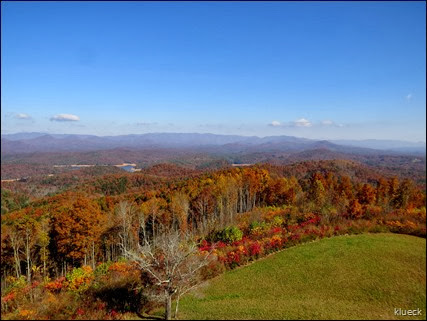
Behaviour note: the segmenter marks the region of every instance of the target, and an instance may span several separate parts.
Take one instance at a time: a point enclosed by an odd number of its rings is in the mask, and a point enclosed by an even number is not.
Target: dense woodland
[[[426,161],[425,154],[404,155],[400,154],[389,154],[379,151],[368,154],[336,152],[325,148],[321,148],[297,152],[285,151],[273,149],[269,151],[241,151],[236,147],[236,151],[208,148],[204,150],[186,149],[144,149],[140,150],[126,149],[101,150],[86,152],[39,152],[7,155],[1,154],[1,173],[2,179],[11,179],[25,177],[45,176],[49,174],[58,174],[69,171],[69,168],[54,168],[53,165],[89,164],[110,165],[126,163],[135,163],[137,167],[150,170],[152,166],[165,163],[184,168],[203,171],[211,169],[216,170],[227,167],[234,163],[239,164],[247,163],[251,164],[260,163],[280,165],[288,165],[300,162],[325,160],[333,160],[342,159],[357,162],[373,168],[385,176],[395,175],[421,182],[425,181],[425,175]],[[115,170],[110,166],[102,169],[103,171]]]
[[[154,166],[140,173],[108,172],[96,169],[86,169],[22,182],[2,183],[2,250],[1,261],[2,311],[12,318],[41,317],[62,318],[122,318],[120,312],[141,311],[143,305],[149,312],[150,300],[143,295],[152,280],[148,276],[135,269],[125,252],[136,251],[148,240],[155,240],[166,233],[186,234],[197,243],[201,252],[215,252],[216,259],[203,269],[203,279],[208,278],[269,253],[302,241],[329,236],[350,233],[391,231],[426,237],[425,183],[405,178],[385,175],[379,170],[351,161],[302,161],[291,165],[261,165],[213,170],[198,170],[163,164]],[[94,285],[102,274],[104,288],[114,278],[111,273],[118,273],[127,280],[123,296],[128,303],[121,305],[106,298],[108,291],[88,301],[103,305],[97,314],[87,315],[76,309],[72,311],[30,310],[26,306],[37,298],[45,300],[63,293],[77,293],[81,300]],[[129,299],[126,292],[135,289],[138,293],[138,302]]]

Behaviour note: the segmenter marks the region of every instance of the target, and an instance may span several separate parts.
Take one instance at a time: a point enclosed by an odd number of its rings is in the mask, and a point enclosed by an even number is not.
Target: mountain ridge
[[[153,133],[105,136],[70,134],[56,134],[33,132],[29,133],[1,134],[2,154],[8,154],[37,152],[82,151],[110,149],[121,147],[138,149],[153,148],[194,148],[203,150],[210,149],[229,152],[246,151],[254,152],[277,151],[290,151],[299,152],[304,150],[324,148],[333,151],[351,153],[373,153],[377,152],[389,154],[403,154],[408,153],[425,154],[426,146],[424,142],[410,142],[390,140],[318,140],[285,135],[260,137],[256,136],[225,135],[206,133]]]

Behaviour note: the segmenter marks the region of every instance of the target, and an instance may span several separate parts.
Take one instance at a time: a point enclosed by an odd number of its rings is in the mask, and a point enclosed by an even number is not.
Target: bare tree
[[[121,240],[121,246],[126,250],[130,248],[132,244],[131,233],[132,222],[134,213],[134,209],[132,205],[125,201],[119,203],[118,208],[116,208],[118,216],[120,220],[121,230],[119,236]]]
[[[23,247],[24,243],[19,231],[15,226],[11,226],[9,231],[10,242],[13,249],[14,258],[15,262],[15,268],[16,276],[18,280],[21,275],[21,267],[20,265],[21,259],[20,255],[21,251],[21,247]]]
[[[201,268],[208,264],[211,259],[211,252],[200,253],[197,244],[188,234],[169,229],[169,230],[157,235],[156,240],[151,239],[150,242],[145,236],[142,245],[138,244],[137,250],[133,251],[126,248],[122,245],[124,255],[131,260],[136,262],[141,270],[146,273],[152,278],[154,285],[154,291],[151,295],[153,299],[163,301],[165,308],[165,320],[171,320],[172,298],[175,297],[178,299],[175,314],[176,316],[178,311],[179,298],[190,289],[201,282],[200,274]]]
[[[171,202],[171,207],[173,216],[177,221],[179,226],[179,229],[186,233],[188,227],[187,224],[188,217],[189,211],[189,203],[188,196],[181,192],[177,192],[172,195]]]
[[[43,263],[43,278],[47,277],[46,276],[46,264],[49,257],[49,253],[48,246],[50,242],[49,233],[49,218],[44,218],[40,223],[40,232],[38,236],[38,242],[37,244],[40,248],[40,257]]]
[[[154,241],[158,238],[156,236],[157,232],[156,228],[158,220],[158,217],[160,217],[162,213],[161,206],[161,199],[156,197],[154,197],[145,202],[141,205],[141,209],[145,217],[151,217],[151,228],[152,238]]]

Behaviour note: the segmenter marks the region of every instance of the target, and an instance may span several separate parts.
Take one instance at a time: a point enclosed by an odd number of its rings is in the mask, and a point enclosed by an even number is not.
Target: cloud
[[[137,122],[136,125],[139,126],[146,126],[157,125],[157,122]]]
[[[413,96],[412,93],[408,93],[410,94],[406,95],[406,100],[409,101],[411,100]]]
[[[280,122],[276,120],[275,120],[268,124],[268,126],[275,127],[281,127],[294,128],[299,127],[303,128],[314,127],[318,128],[319,127],[344,127],[344,125],[343,124],[339,124],[331,120],[325,120],[318,122],[311,122],[311,121],[304,118],[300,118],[300,119],[294,121],[286,122]]]
[[[329,120],[324,120],[320,122],[320,125],[324,127],[344,127],[345,125],[341,123],[337,123],[333,121]]]
[[[324,120],[320,123],[325,126],[329,126],[334,125],[334,122],[330,120]]]
[[[51,117],[50,120],[53,121],[78,121],[81,119],[78,116],[70,114],[58,114],[56,115]]]
[[[273,120],[275,121],[272,121],[269,125],[274,127],[278,127],[282,125],[279,121]]]
[[[269,126],[276,127],[311,127],[312,125],[312,123],[306,119],[304,118],[297,119],[299,120],[288,122],[280,122],[276,120],[275,120],[268,124]]]
[[[312,125],[312,123],[306,119],[304,118],[300,118],[302,119],[299,119],[293,122],[294,126],[299,127],[311,127]]]
[[[13,118],[23,120],[29,120],[33,118],[30,115],[23,113],[7,112],[5,115],[5,117],[9,118]]]
[[[30,118],[32,117],[27,114],[23,113],[19,113],[15,115],[16,120],[17,119],[21,119],[25,120],[32,119]]]

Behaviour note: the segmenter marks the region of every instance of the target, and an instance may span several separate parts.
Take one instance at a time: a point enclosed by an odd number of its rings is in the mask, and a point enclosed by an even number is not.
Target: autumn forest
[[[1,253],[0,276],[1,320],[422,320],[426,320],[426,186],[426,1],[14,1],[1,1]]]
[[[12,318],[25,317],[22,311],[30,311],[28,317],[37,318],[120,318],[127,313],[148,313],[163,304],[165,298],[170,298],[166,318],[171,318],[171,302],[202,281],[273,252],[309,240],[345,234],[388,232],[409,234],[422,237],[426,237],[425,188],[408,178],[396,176],[384,176],[366,165],[346,160],[301,162],[289,165],[271,165],[267,164],[219,169],[196,170],[169,164],[154,165],[139,173],[99,173],[96,168],[78,170],[39,181],[2,183],[2,313]],[[33,194],[49,185],[60,185],[61,189],[41,197],[28,197],[22,184],[32,186]],[[49,303],[69,299],[68,295],[74,295],[70,309]],[[115,286],[125,292],[115,300],[107,297]],[[145,250],[152,256],[152,263],[140,257],[146,257]],[[167,269],[174,264],[179,273],[173,273]],[[185,255],[180,252],[183,242],[187,246]],[[188,261],[187,256],[198,258]],[[180,254],[183,260],[176,261]],[[43,308],[37,304],[46,304]]]

